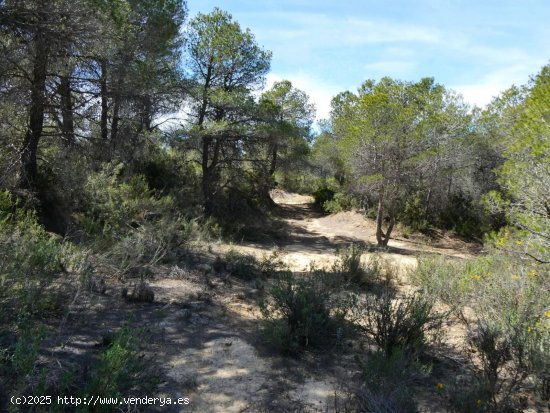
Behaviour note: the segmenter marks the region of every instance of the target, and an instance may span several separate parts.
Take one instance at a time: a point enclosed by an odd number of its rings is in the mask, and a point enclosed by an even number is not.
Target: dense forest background
[[[543,393],[548,391],[550,220],[550,65],[543,67],[522,85],[511,86],[484,108],[470,107],[460,95],[429,77],[414,82],[395,79],[366,80],[355,92],[344,91],[333,98],[331,116],[314,128],[315,108],[306,93],[285,80],[264,88],[272,56],[228,13],[219,9],[190,17],[182,0],[1,0],[0,9],[0,297],[2,334],[0,338],[0,372],[6,380],[0,391],[24,391],[34,361],[40,341],[31,333],[44,317],[64,303],[54,303],[45,292],[62,279],[75,276],[89,287],[98,271],[115,277],[147,279],[156,263],[182,258],[191,239],[217,237],[242,240],[270,220],[276,208],[268,193],[275,188],[314,196],[316,207],[330,214],[355,208],[376,221],[377,248],[387,247],[395,227],[402,226],[403,232],[433,234],[438,230],[449,230],[469,241],[485,244],[481,267],[486,274],[496,272],[492,290],[484,290],[483,305],[488,341],[480,347],[493,345],[501,354],[483,360],[491,369],[502,360],[517,367],[522,380],[533,374]],[[496,378],[488,374],[482,399],[496,411],[503,406]],[[448,278],[436,292],[434,281],[420,277],[433,294],[441,293],[454,282]],[[493,298],[498,296],[500,307],[488,309]],[[452,264],[432,262],[439,269]]]

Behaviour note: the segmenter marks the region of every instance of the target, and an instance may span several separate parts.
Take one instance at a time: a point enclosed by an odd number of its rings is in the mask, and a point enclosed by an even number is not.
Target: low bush
[[[480,364],[474,371],[474,376],[477,381],[476,391],[486,411],[497,412],[515,411],[514,407],[519,407],[517,396],[520,388],[528,373],[528,332],[520,330],[519,325],[509,326],[504,326],[489,322],[479,321],[476,327],[470,330],[468,341],[470,348],[477,353]]]
[[[373,295],[367,296],[365,301],[358,309],[361,322],[361,327],[368,337],[389,358],[396,351],[401,351],[411,355],[415,355],[422,351],[428,339],[434,337],[442,324],[443,315],[434,313],[434,301],[418,293],[397,298],[394,293],[389,290],[380,295]]]
[[[414,413],[418,411],[413,397],[414,393],[412,386],[421,382],[430,375],[430,368],[410,359],[408,355],[397,349],[389,356],[382,352],[377,352],[370,355],[363,366],[364,384],[356,393],[356,398],[358,406],[358,411],[365,412],[388,413]]]
[[[150,188],[144,176],[136,175],[124,178],[124,164],[106,164],[99,172],[90,175],[84,189],[83,213],[76,213],[77,222],[92,236],[102,237],[108,241],[115,242],[123,238],[134,230],[150,224],[157,225],[161,220],[170,221],[177,221],[178,217],[173,214],[175,207],[173,198],[169,196],[163,196]]]
[[[259,277],[261,274],[260,265],[258,261],[254,256],[240,253],[233,249],[226,253],[224,259],[226,263],[227,269],[232,275],[238,278],[249,280]]]
[[[279,272],[287,270],[287,266],[285,263],[280,257],[278,251],[274,251],[268,255],[267,254],[263,256],[259,263],[259,268],[262,274],[267,277],[276,276]]]
[[[546,266],[500,254],[490,254],[462,261],[439,258],[423,259],[411,274],[411,279],[434,298],[440,299],[455,309],[470,332],[469,347],[476,355],[471,364],[478,367],[471,372],[477,384],[470,389],[466,389],[455,397],[455,407],[457,411],[470,411],[472,396],[484,406],[485,411],[503,411],[516,408],[520,403],[522,389],[527,382],[535,384],[539,401],[550,395],[548,370],[550,365],[550,317],[547,296],[550,277]],[[467,306],[471,312],[467,317],[463,311]]]
[[[322,207],[324,211],[332,214],[352,209],[356,206],[356,202],[352,197],[341,192],[337,192],[333,194],[332,199],[329,199],[322,203]]]
[[[40,346],[46,332],[44,319],[61,316],[65,310],[67,299],[63,294],[63,285],[71,282],[70,275],[83,275],[88,266],[87,253],[68,242],[63,242],[59,236],[47,232],[39,223],[35,212],[27,209],[8,192],[0,192],[0,381],[0,401],[9,394],[28,394],[31,383],[41,379],[35,368]],[[4,407],[0,402],[0,410]]]
[[[143,331],[125,326],[105,341],[107,348],[100,354],[99,361],[89,374],[88,382],[82,391],[84,397],[88,398],[93,396],[114,397],[125,397],[132,395],[147,394],[153,390],[158,383],[152,370],[152,366],[140,353],[140,348],[139,344],[142,338]],[[99,412],[111,412],[112,406],[96,406]]]
[[[403,209],[399,216],[399,221],[414,231],[425,231],[430,228],[430,223],[426,214],[426,207],[423,205],[422,194],[417,192],[406,199]]]
[[[487,218],[483,206],[468,196],[461,194],[454,194],[448,202],[447,206],[443,210],[439,212],[438,220],[440,225],[444,228],[453,230],[459,235],[468,238],[479,238],[491,228],[486,224]]]
[[[352,243],[348,247],[339,249],[337,253],[338,258],[333,267],[333,271],[342,275],[348,280],[359,285],[364,285],[369,281],[365,270],[361,262],[361,258],[365,250],[357,244]]]
[[[357,244],[351,244],[350,246],[338,250],[337,255],[337,259],[332,267],[333,272],[340,275],[347,281],[355,285],[371,289],[378,287],[388,288],[396,278],[398,271],[391,261],[377,254],[369,254],[362,263],[362,257],[365,251],[362,247]]]
[[[294,170],[289,170],[277,171],[275,174],[275,180],[282,189],[283,187],[286,191],[303,194],[311,194],[311,188],[317,188],[321,180],[317,175],[304,168],[298,171]]]
[[[264,334],[268,341],[278,349],[285,353],[295,354],[305,349],[318,347],[330,342],[337,343],[341,340],[346,328],[345,318],[350,311],[354,304],[354,298],[350,295],[334,289],[333,280],[328,280],[329,275],[321,271],[315,271],[304,276],[299,276],[287,271],[278,275],[267,288],[260,301],[260,306],[264,321]]]
[[[178,221],[160,220],[154,223],[148,223],[131,230],[119,240],[113,243],[107,251],[98,253],[99,261],[108,268],[111,274],[120,278],[146,276],[154,265],[176,258],[176,252],[183,246],[184,242]]]
[[[449,260],[441,256],[435,257],[424,257],[418,260],[418,265],[408,273],[409,277],[413,283],[422,288],[423,292],[428,295],[443,302],[460,311],[470,290],[470,285],[466,277],[461,276],[462,264],[456,261]]]
[[[20,314],[37,315],[56,301],[52,295],[55,291],[47,291],[51,285],[59,276],[75,269],[79,269],[86,255],[69,243],[63,243],[59,236],[46,232],[39,224],[35,213],[20,206],[8,192],[0,192],[0,306],[1,312],[0,321],[9,322]]]
[[[314,205],[319,209],[323,209],[324,204],[328,201],[329,201],[333,200],[336,192],[333,190],[325,186],[323,186],[319,188],[312,194],[314,198]]]

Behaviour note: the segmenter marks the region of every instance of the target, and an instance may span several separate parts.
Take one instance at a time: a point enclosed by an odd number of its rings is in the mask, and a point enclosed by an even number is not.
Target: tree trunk
[[[75,141],[74,128],[73,107],[72,102],[70,76],[61,76],[59,88],[61,112],[62,117],[61,130],[65,145],[72,146]]]
[[[270,164],[269,173],[270,176],[273,176],[276,170],[277,165],[278,151],[278,146],[275,142],[272,146],[271,160]]]
[[[395,225],[395,218],[392,213],[391,217],[390,215],[390,220],[389,225],[386,231],[383,243],[384,248],[385,246],[386,248],[388,244],[391,236],[391,233]]]
[[[211,143],[212,143],[212,138],[208,136],[201,136],[202,144],[202,159],[201,163],[202,173],[202,181],[203,203],[204,210],[206,215],[210,215],[213,208],[211,190],[211,175],[210,177],[211,170],[208,163]],[[210,84],[212,69],[211,63],[208,68],[204,87],[202,93],[202,101],[198,116],[198,127],[202,131],[208,105],[208,91]]]
[[[111,138],[110,136],[112,148],[115,149],[117,145],[118,133],[119,122],[120,118],[119,117],[121,101],[121,96],[118,90],[114,97],[113,108],[113,113],[111,125]]]
[[[376,224],[376,237],[378,246],[383,247],[387,247],[390,239],[391,233],[395,225],[395,217],[393,213],[390,213],[390,221],[387,229],[385,233],[382,228],[383,224],[384,216],[384,209],[383,205],[384,201],[384,195],[380,193],[377,213]]]
[[[147,130],[145,131],[149,132],[151,131],[152,119],[152,101],[150,96],[144,96],[142,99],[142,109],[141,124],[141,128]]]
[[[107,76],[107,63],[103,58],[100,63],[101,69],[100,84],[101,106],[101,117],[100,122],[101,138],[106,142],[108,138],[108,103]]]
[[[384,242],[384,236],[385,236],[382,229],[383,219],[383,205],[384,197],[382,193],[379,196],[379,200],[378,205],[376,221],[376,235],[377,243],[379,246],[383,246]]]
[[[116,85],[114,89],[113,102],[113,109],[111,127],[111,146],[113,150],[118,147],[119,135],[118,137],[120,118],[120,111],[122,103],[123,97],[123,92],[125,88],[124,84],[126,79],[126,66],[130,60],[127,56],[123,56],[118,71],[118,75],[116,81]]]
[[[205,214],[209,216],[212,212],[212,208],[211,179],[211,169],[208,161],[211,143],[211,137],[203,137],[202,142],[202,160],[201,164],[202,170],[202,188]]]
[[[33,64],[33,75],[31,85],[31,101],[29,111],[29,122],[22,147],[20,152],[21,160],[21,167],[19,181],[20,187],[28,189],[36,189],[36,181],[38,173],[37,168],[37,154],[38,144],[43,132],[46,85],[48,50],[48,44],[43,34],[39,28],[34,37],[35,54]]]
[[[432,189],[430,186],[430,190],[429,188],[428,193],[426,199],[426,204],[424,210],[424,218],[427,219],[428,219],[428,217],[430,205],[432,193]]]

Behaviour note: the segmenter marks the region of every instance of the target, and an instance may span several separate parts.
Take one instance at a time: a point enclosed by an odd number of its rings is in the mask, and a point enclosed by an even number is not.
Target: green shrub
[[[439,213],[439,223],[445,228],[454,230],[459,235],[469,238],[476,237],[481,237],[489,229],[486,223],[483,209],[481,205],[464,194],[455,194],[450,199],[446,208]]]
[[[87,203],[85,213],[77,214],[77,220],[83,230],[88,233],[94,250],[99,254],[98,263],[106,272],[119,277],[147,275],[153,265],[176,257],[183,244],[193,237],[202,238],[207,231],[195,220],[185,220],[177,215],[174,200],[169,196],[161,196],[159,192],[151,190],[144,176],[136,175],[124,179],[124,166],[107,164],[100,172],[90,175],[85,186],[85,198]]]
[[[363,367],[364,385],[357,393],[358,410],[363,412],[390,413],[414,413],[418,411],[413,397],[414,393],[412,386],[419,383],[430,374],[430,368],[412,360],[403,351],[397,350],[388,356],[382,352],[377,352],[368,356],[367,361]]]
[[[434,257],[423,257],[419,259],[416,267],[409,271],[409,277],[414,284],[422,288],[423,292],[434,298],[440,300],[454,308],[461,310],[467,295],[471,288],[467,278],[461,275],[462,268],[463,264],[453,261],[441,256]]]
[[[166,261],[175,257],[175,253],[180,246],[184,243],[179,223],[176,221],[161,219],[153,223],[147,223],[137,228],[131,230],[119,240],[113,243],[106,253],[102,254],[103,262],[112,270],[112,274],[122,278],[128,276],[143,276],[149,274],[152,267],[160,262]]]
[[[341,192],[337,192],[333,194],[332,199],[327,200],[322,203],[323,211],[330,213],[336,213],[352,209],[356,205],[353,198]]]
[[[275,174],[275,181],[279,183],[281,187],[288,191],[303,194],[311,194],[311,188],[315,188],[319,186],[320,179],[314,174],[309,171],[302,169],[298,170],[291,170],[277,171]]]
[[[411,272],[411,279],[430,295],[445,302],[457,310],[466,326],[472,333],[469,343],[481,361],[481,368],[473,372],[477,385],[470,390],[457,394],[455,403],[457,411],[470,411],[471,403],[470,392],[484,406],[485,412],[511,408],[517,405],[525,378],[529,376],[534,382],[541,398],[550,394],[548,373],[550,362],[550,315],[548,308],[547,292],[549,288],[550,276],[546,266],[502,255],[490,254],[467,260],[448,260],[440,257],[420,260],[418,267]],[[465,317],[462,312],[466,306],[480,319],[472,321],[471,316]]]
[[[329,201],[333,200],[336,192],[333,190],[325,186],[319,188],[312,194],[314,198],[314,204],[317,208],[322,209],[324,205],[327,201]]]
[[[179,231],[179,235],[183,241],[209,241],[213,239],[220,239],[222,236],[222,229],[214,217],[209,217],[205,219],[193,218],[183,218],[178,220]]]
[[[357,244],[351,244],[349,247],[338,250],[338,258],[332,268],[333,272],[341,275],[348,281],[356,285],[368,288],[373,288],[378,286],[388,288],[397,276],[397,268],[392,264],[390,260],[384,258],[377,254],[369,254],[364,262],[360,262],[365,250]]]
[[[264,321],[264,333],[268,341],[281,351],[285,353],[296,354],[304,349],[318,347],[331,341],[336,342],[340,341],[345,329],[345,317],[353,306],[353,297],[334,290],[333,281],[329,280],[329,275],[319,271],[300,277],[287,271],[278,275],[267,289],[260,302],[260,306]]]
[[[499,412],[514,411],[513,407],[518,407],[518,392],[528,373],[528,332],[521,329],[521,323],[506,326],[484,321],[479,321],[475,329],[471,329],[468,341],[469,345],[478,355],[481,366],[474,371],[478,383],[477,388],[486,411]]]
[[[85,204],[84,214],[77,214],[78,221],[84,229],[92,231],[101,231],[90,235],[102,235],[108,239],[117,240],[136,229],[150,223],[156,224],[161,220],[177,220],[173,213],[175,209],[173,199],[168,196],[161,196],[156,192],[150,189],[144,176],[136,175],[123,179],[124,168],[122,164],[114,165],[107,163],[100,172],[90,175],[84,189]]]
[[[7,192],[0,192],[0,327],[0,382],[6,383],[0,387],[1,399],[8,391],[12,394],[22,394],[36,391],[35,387],[29,390],[30,383],[40,379],[35,368],[38,353],[45,331],[42,320],[53,315],[60,316],[66,304],[66,298],[63,294],[60,281],[66,282],[61,276],[67,277],[71,274],[84,274],[88,266],[88,253],[67,242],[62,242],[59,236],[48,233],[39,223],[35,213],[25,208]]]
[[[262,274],[267,277],[274,276],[278,274],[279,272],[284,271],[287,267],[283,260],[280,257],[278,251],[274,251],[268,255],[267,254],[263,256],[259,263],[259,268]]]
[[[389,357],[396,351],[402,351],[408,354],[416,354],[423,350],[428,338],[428,334],[436,334],[441,326],[443,316],[433,311],[434,301],[418,293],[398,298],[389,290],[380,295],[373,295],[367,296],[365,301],[358,310],[362,320],[361,327],[371,341],[378,346],[383,353]]]
[[[101,354],[98,363],[90,373],[88,383],[82,391],[84,397],[96,396],[111,397],[121,397],[133,394],[144,394],[153,390],[157,383],[150,366],[140,353],[139,346],[144,331],[135,330],[124,325],[118,332],[104,340],[108,346]],[[111,406],[97,406],[99,411],[111,411]]]
[[[250,280],[256,278],[261,275],[260,265],[254,256],[240,253],[233,249],[232,249],[225,255],[224,259],[227,264],[227,269],[233,276],[247,280]]]
[[[24,379],[28,375],[32,374],[38,355],[39,347],[43,338],[43,331],[36,331],[28,321],[27,321],[23,327],[22,331],[10,359],[10,366],[13,370],[14,376],[20,379]]]
[[[365,250],[357,244],[352,243],[348,247],[339,249],[337,253],[338,259],[333,267],[334,272],[341,274],[350,281],[359,285],[365,285],[368,281],[366,274],[361,262],[361,258]]]
[[[425,213],[425,208],[422,201],[422,194],[419,191],[406,199],[402,212],[401,212],[398,220],[413,230],[418,231],[424,231],[431,227]]]
[[[53,301],[51,294],[45,294],[46,290],[57,277],[71,270],[78,269],[86,255],[80,252],[72,245],[68,243],[62,243],[59,236],[47,232],[39,224],[35,213],[23,208],[16,202],[12,202],[11,195],[6,192],[0,192],[0,308],[12,307],[11,311],[2,311],[2,315],[7,317],[6,322],[21,312],[28,314],[39,314],[42,309],[50,307]]]

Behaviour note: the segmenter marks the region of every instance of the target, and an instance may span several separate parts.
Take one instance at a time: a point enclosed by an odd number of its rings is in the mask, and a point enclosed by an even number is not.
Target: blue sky
[[[208,13],[216,6],[231,13],[241,26],[250,28],[259,44],[273,52],[271,72],[267,79],[268,87],[274,80],[289,79],[297,87],[308,93],[317,106],[318,118],[328,117],[332,95],[345,90],[355,90],[365,79],[378,79],[386,75],[403,80],[416,80],[428,76],[462,94],[467,102],[481,106],[486,104],[501,91],[513,84],[523,84],[544,65],[550,61],[550,0],[401,0],[397,1],[347,0],[188,0],[190,18],[198,12]]]

